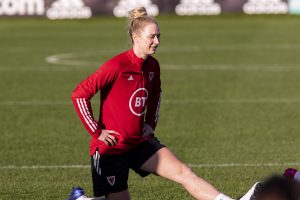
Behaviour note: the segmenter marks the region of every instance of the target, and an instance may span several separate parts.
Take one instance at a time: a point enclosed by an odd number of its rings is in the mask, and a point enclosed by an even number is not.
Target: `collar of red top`
[[[147,59],[145,60],[142,58],[137,57],[133,50],[133,48],[131,48],[128,52],[128,53],[133,64],[137,65],[138,66],[142,66],[142,65]]]

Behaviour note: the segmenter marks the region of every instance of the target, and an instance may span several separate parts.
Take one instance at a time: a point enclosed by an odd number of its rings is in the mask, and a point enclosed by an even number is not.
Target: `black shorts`
[[[93,185],[94,197],[100,197],[112,193],[120,192],[128,189],[128,184],[127,184],[129,172],[130,167],[132,169],[142,177],[149,175],[151,173],[141,170],[140,168],[147,160],[161,148],[165,147],[165,145],[161,144],[157,138],[152,138],[142,143],[135,148],[127,152],[121,154],[113,155],[99,155],[97,150],[91,158],[91,164]]]

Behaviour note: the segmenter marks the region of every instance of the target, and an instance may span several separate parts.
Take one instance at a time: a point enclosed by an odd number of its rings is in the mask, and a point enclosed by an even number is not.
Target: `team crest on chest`
[[[109,183],[112,187],[115,183],[115,176],[111,176],[107,177],[108,184]]]
[[[154,77],[154,72],[149,72],[149,77],[150,81],[152,81]]]

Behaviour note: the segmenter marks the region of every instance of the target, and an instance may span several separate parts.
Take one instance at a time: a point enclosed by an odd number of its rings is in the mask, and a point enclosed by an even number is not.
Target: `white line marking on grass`
[[[47,63],[63,65],[80,66],[84,66],[92,64],[90,63],[92,62],[81,61],[73,59],[78,57],[76,53],[65,53],[63,54],[59,54],[53,55],[46,57],[46,61]]]
[[[0,166],[0,169],[79,169],[90,168],[90,165],[40,165],[24,166],[9,165],[7,166]]]
[[[72,102],[70,101],[0,101],[0,106],[44,106],[61,105],[72,105]]]
[[[232,71],[255,72],[259,71],[264,72],[287,72],[300,71],[300,66],[296,64],[291,64],[293,63],[279,65],[267,64],[254,64],[236,65],[212,64],[165,64],[161,63],[161,70],[176,71]],[[98,69],[102,62],[90,62],[71,60],[55,60],[56,63],[53,62],[52,64],[59,65],[59,67],[44,66],[42,67],[40,66],[35,68],[33,67],[24,67],[20,68],[12,67],[0,67],[0,72],[26,72],[30,71],[37,72],[73,71],[92,70],[94,71]]]
[[[288,163],[229,163],[211,164],[188,164],[190,167],[195,168],[224,168],[241,167],[278,167],[283,166],[287,167],[294,166],[300,166],[300,163],[296,162],[290,162]]]
[[[203,100],[199,99],[179,100],[163,100],[162,103],[171,104],[237,104],[250,103],[248,104],[255,103],[273,103],[275,104],[280,103],[278,104],[287,103],[298,103],[300,102],[300,98],[290,98],[292,99],[286,98],[277,98],[279,99],[273,98],[262,98],[254,99],[248,98],[250,99],[213,99]]]
[[[299,65],[293,64],[272,65],[268,64],[254,64],[250,65],[248,64],[240,66],[232,65],[228,65],[208,64],[195,64],[191,65],[187,64],[188,65],[172,64],[162,64],[161,67],[162,70],[190,70],[211,71],[249,71],[247,72],[255,71],[284,72],[295,71],[300,70],[300,69]]]
[[[80,71],[87,70],[92,71],[90,70],[94,71],[98,69],[98,65],[96,68],[95,66],[97,65],[89,65],[81,66],[83,65],[79,65],[77,66],[71,66],[73,67],[68,66],[64,66],[54,67],[46,66],[28,67],[24,66],[16,67],[0,67],[0,72],[15,72],[13,73],[24,72],[61,72]]]
[[[234,51],[239,50],[237,51],[244,50],[262,50],[260,49],[269,50],[281,50],[279,51],[286,50],[295,50],[300,49],[300,45],[298,44],[284,43],[280,44],[200,44],[197,46],[177,46],[169,47],[167,46],[159,47],[158,52],[160,51],[165,52],[187,52],[208,51],[212,51],[210,50],[217,51],[226,51],[230,50]]]
[[[196,164],[190,163],[187,165],[193,168],[223,168],[244,167],[283,167],[300,166],[300,163],[296,162],[289,162],[285,163],[228,163],[204,164],[206,163],[200,164]],[[90,165],[40,165],[24,166],[9,165],[5,166],[0,166],[0,170],[4,170],[27,169],[31,170],[46,169],[85,169],[90,168]]]
[[[186,99],[180,100],[167,100],[167,99],[162,101],[162,104],[170,104],[168,105],[176,104],[174,105],[187,104],[255,104],[253,103],[281,104],[300,103],[300,98],[277,98],[279,99],[273,98],[262,98],[258,99],[214,99],[208,100],[194,99],[184,100]],[[68,106],[72,105],[72,101],[0,101],[0,106],[60,106],[60,105],[64,106]],[[99,102],[94,102],[97,103]]]
[[[58,65],[63,65],[78,66],[82,66],[95,65],[97,66],[101,64],[98,60],[98,62],[94,61],[83,61],[77,60],[81,57],[88,57],[92,56],[99,57],[111,55],[112,57],[115,53],[116,54],[126,50],[119,50],[121,51],[113,50],[104,50],[106,51],[98,52],[86,52],[70,53],[66,53],[51,55],[46,57],[45,61],[48,63]]]
[[[167,64],[161,63],[161,70],[196,70],[227,71],[272,71],[276,72],[300,70],[299,64],[292,64],[294,63],[286,64],[288,63],[277,65],[279,64],[247,64],[243,65],[225,64],[179,64]],[[106,50],[108,51],[97,53],[93,52],[75,53],[66,53],[51,55],[45,58],[45,62],[56,65],[62,65],[76,67],[80,67],[84,68],[87,66],[98,66],[102,63],[98,61],[85,61],[79,60],[79,58],[100,55],[97,57],[110,55],[112,56],[118,51],[114,50]],[[182,51],[185,52],[206,50],[210,48],[216,48],[217,46],[212,45],[204,47],[195,46],[185,47],[175,47],[163,48],[162,52]],[[273,48],[277,47],[279,49],[289,49],[290,45],[289,44],[275,45],[260,46],[258,47],[267,48]],[[245,46],[233,45],[225,45],[220,49],[223,50],[234,49],[238,47],[243,47]],[[249,45],[248,47],[253,48],[258,45]]]

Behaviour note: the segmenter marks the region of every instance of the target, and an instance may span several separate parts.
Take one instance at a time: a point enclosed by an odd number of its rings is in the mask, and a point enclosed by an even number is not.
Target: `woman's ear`
[[[138,39],[138,37],[139,37],[137,33],[132,33],[132,37],[133,43],[136,43]]]

